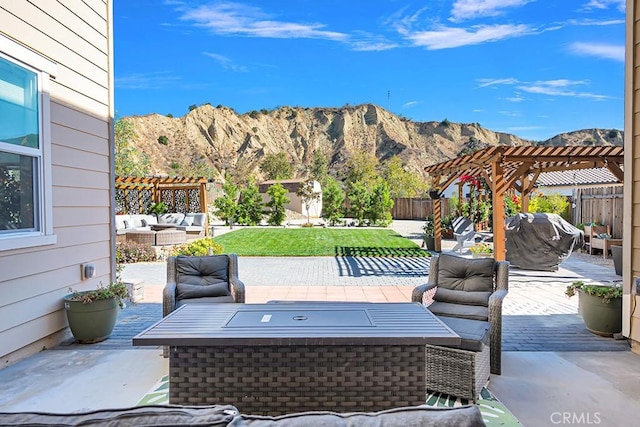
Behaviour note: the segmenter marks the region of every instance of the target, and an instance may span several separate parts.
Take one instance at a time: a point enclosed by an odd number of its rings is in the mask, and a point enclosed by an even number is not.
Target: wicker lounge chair
[[[199,256],[172,256],[167,259],[167,282],[163,292],[163,318],[184,304],[205,303],[245,303],[245,288],[243,282],[238,279],[238,262],[236,254],[227,254],[225,255]],[[165,357],[169,356],[165,347]]]
[[[508,291],[508,261],[497,262],[492,259],[468,259],[448,254],[432,257],[428,283],[415,288],[412,297],[413,301],[428,304],[430,310],[452,329],[462,337],[462,345],[455,347],[427,345],[427,389],[476,400],[482,387],[487,383],[490,373],[501,374],[502,314],[502,302]]]

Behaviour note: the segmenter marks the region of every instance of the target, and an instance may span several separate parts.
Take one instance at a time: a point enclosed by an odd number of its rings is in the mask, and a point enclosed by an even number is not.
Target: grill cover
[[[520,213],[507,219],[505,224],[506,244],[506,259],[513,266],[528,270],[557,271],[559,264],[569,257],[572,251],[581,248],[584,242],[583,232],[556,214],[542,213]]]

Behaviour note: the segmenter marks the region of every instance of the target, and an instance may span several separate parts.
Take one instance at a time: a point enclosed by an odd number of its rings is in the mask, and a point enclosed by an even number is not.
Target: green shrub
[[[123,264],[141,262],[147,262],[156,261],[157,258],[155,250],[150,246],[130,241],[123,241],[121,242],[116,242],[116,264]]]
[[[566,196],[564,196],[558,193],[554,193],[546,195],[542,193],[537,193],[531,197],[529,205],[529,212],[534,213],[550,213],[557,214],[566,220],[569,220],[570,210],[570,204]]]
[[[161,144],[166,146],[167,144],[168,146],[168,137],[164,135],[160,135],[162,136],[159,136],[157,141]]]
[[[220,254],[224,252],[223,246],[219,244],[211,237],[208,237],[200,239],[174,247],[172,251],[172,255],[201,256]]]

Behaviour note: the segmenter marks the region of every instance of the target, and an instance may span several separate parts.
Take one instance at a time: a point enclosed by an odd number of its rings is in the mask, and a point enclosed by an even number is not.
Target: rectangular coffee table
[[[363,303],[301,302],[281,304],[201,304],[185,305],[135,337],[132,345],[170,345],[170,403],[188,405],[233,404],[245,413],[272,415],[309,410],[367,411],[425,404],[425,344],[458,344],[461,338],[419,303]]]

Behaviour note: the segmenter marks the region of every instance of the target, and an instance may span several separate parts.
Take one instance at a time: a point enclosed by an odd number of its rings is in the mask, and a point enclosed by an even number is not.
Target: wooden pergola
[[[508,189],[513,188],[521,195],[522,211],[527,213],[530,194],[540,173],[553,171],[585,169],[607,167],[619,182],[623,184],[623,146],[564,146],[560,147],[538,146],[517,147],[503,146],[493,146],[475,152],[471,154],[429,166],[424,169],[431,177],[433,191],[437,192],[436,196],[462,176],[482,176],[492,191],[494,256],[496,260],[505,260],[506,250],[504,219],[504,195]],[[436,250],[441,251],[441,212],[440,197],[435,197],[434,208]]]
[[[171,211],[177,211],[178,197],[178,192],[183,200],[180,202],[186,206],[188,212],[188,206],[197,205],[199,212],[206,213],[208,204],[207,197],[206,184],[211,181],[207,178],[189,177],[177,177],[159,176],[137,177],[125,177],[117,176],[115,179],[115,189],[123,192],[136,191],[139,199],[141,194],[141,190],[148,190],[151,194],[151,202],[163,202],[167,204]],[[145,203],[140,199],[136,204],[142,209]]]

